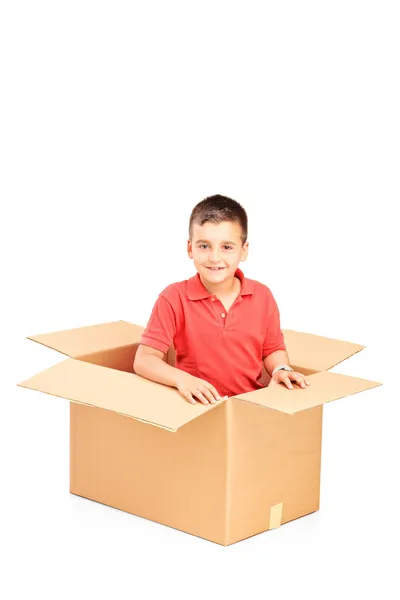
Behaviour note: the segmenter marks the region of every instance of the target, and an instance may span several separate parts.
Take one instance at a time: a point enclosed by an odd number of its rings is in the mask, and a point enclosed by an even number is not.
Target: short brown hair
[[[229,221],[237,223],[241,226],[242,231],[241,235],[242,245],[246,242],[248,233],[248,222],[247,213],[240,203],[228,197],[217,194],[206,198],[198,203],[191,212],[189,223],[189,238],[192,239],[192,230],[193,222],[202,226],[205,222],[210,222],[218,224],[224,221]]]

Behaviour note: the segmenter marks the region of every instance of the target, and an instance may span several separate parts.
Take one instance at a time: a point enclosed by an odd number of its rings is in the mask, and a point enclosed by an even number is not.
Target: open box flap
[[[40,334],[28,337],[28,339],[35,341],[58,351],[70,357],[75,358],[99,351],[109,350],[115,348],[133,344],[138,342],[144,330],[142,327],[120,320],[121,321],[111,322],[44,334]]]
[[[302,388],[293,383],[293,390],[288,389],[284,384],[278,384],[258,390],[235,396],[235,398],[263,406],[289,414],[293,414],[341,398],[382,385],[381,383],[357,378],[345,375],[325,371],[306,376],[310,382],[310,386]]]
[[[282,330],[289,357],[290,364],[298,369],[310,370],[315,372],[326,371],[349,357],[365,348],[365,346],[312,334],[288,330]]]
[[[173,431],[216,407],[225,400],[221,400],[215,404],[204,405],[199,402],[193,405],[184,399],[176,389],[149,380],[134,374],[116,370],[78,360],[68,359],[35,375],[31,378],[17,385],[65,398],[74,402],[98,407],[109,410]]]

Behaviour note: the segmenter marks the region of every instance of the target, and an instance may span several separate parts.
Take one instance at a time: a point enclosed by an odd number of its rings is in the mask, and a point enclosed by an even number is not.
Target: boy
[[[258,281],[247,279],[238,267],[239,262],[246,260],[248,253],[247,230],[247,214],[239,203],[225,196],[215,195],[204,199],[195,206],[190,216],[187,249],[188,255],[193,261],[198,274],[189,279],[169,285],[160,294],[154,306],[147,326],[140,340],[134,363],[134,371],[141,376],[175,388],[191,403],[213,404],[221,398],[260,389],[262,385],[258,380],[262,373],[262,360],[271,380],[269,385],[281,383],[293,390],[292,380],[304,389],[309,383],[302,374],[291,369],[280,325],[280,316],[276,302],[269,288]],[[173,342],[176,352],[176,368],[169,365],[162,359]]]

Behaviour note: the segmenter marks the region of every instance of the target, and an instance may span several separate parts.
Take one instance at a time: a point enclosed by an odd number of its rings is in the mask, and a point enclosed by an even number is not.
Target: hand
[[[182,371],[178,378],[176,386],[180,394],[192,404],[196,404],[197,399],[201,401],[204,405],[209,403],[215,404],[217,400],[221,399],[221,397],[214,386],[208,382],[200,378],[195,377],[184,371]]]
[[[276,384],[281,383],[285,384],[288,389],[294,389],[291,382],[293,381],[298,384],[302,388],[306,388],[306,386],[310,385],[310,381],[306,379],[304,375],[300,373],[295,371],[291,371],[279,370],[274,374],[269,383],[268,387]]]

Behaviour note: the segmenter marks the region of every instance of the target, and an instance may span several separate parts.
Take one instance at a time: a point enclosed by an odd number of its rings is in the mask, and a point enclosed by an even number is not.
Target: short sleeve
[[[164,296],[160,295],[157,300],[153,308],[148,322],[146,328],[141,337],[139,343],[149,346],[166,353],[171,345],[175,336],[176,330],[176,317],[172,306]]]
[[[286,351],[286,346],[284,340],[283,334],[280,327],[280,315],[278,307],[274,298],[271,295],[271,305],[272,309],[269,316],[263,345],[262,358],[265,358],[274,352],[280,350]]]

